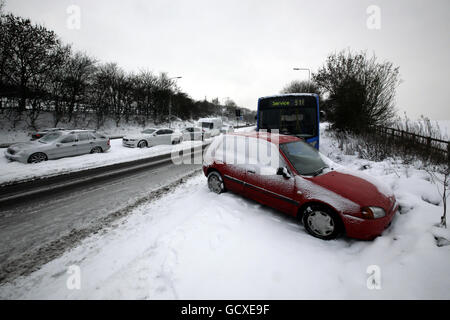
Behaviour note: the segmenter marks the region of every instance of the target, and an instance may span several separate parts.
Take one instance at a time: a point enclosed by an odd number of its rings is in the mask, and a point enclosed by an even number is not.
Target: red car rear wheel
[[[215,171],[213,171],[208,174],[208,186],[211,191],[215,193],[219,194],[225,191],[223,180],[219,172]]]

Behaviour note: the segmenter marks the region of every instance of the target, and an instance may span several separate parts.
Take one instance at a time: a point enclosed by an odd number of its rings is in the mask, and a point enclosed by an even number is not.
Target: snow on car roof
[[[44,128],[42,129],[41,130],[41,131],[45,131],[56,130],[67,130],[64,128]]]

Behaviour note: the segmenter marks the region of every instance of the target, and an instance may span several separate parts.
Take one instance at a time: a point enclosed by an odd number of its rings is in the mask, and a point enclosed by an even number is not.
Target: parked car
[[[66,130],[65,128],[47,128],[40,130],[36,132],[32,132],[30,133],[32,141],[33,140],[39,139],[41,138],[47,134],[53,132],[57,131]]]
[[[234,127],[231,125],[223,125],[220,131],[222,133],[227,134],[225,133],[230,133],[234,132]]]
[[[381,234],[392,220],[398,208],[395,197],[389,189],[371,177],[358,172],[342,169],[331,169],[332,163],[324,157],[319,152],[297,137],[265,133],[250,132],[250,133],[229,134],[217,137],[208,149],[204,159],[203,170],[207,178],[209,189],[217,194],[229,190],[240,194],[295,217],[302,221],[307,232],[316,237],[327,240],[332,239],[344,232],[350,237],[361,239],[372,239]],[[278,164],[267,165],[261,162],[260,157],[252,156],[252,152],[257,144],[266,146]],[[231,138],[234,142],[230,143]]]
[[[173,144],[179,143],[183,141],[183,136],[180,132],[167,128],[149,128],[144,130],[140,134],[134,135],[128,135],[123,138],[123,145],[127,147],[140,147],[138,148],[150,147],[158,145]]]
[[[110,140],[107,136],[88,130],[74,130],[70,131],[57,131],[49,133],[37,140],[23,143],[17,143],[12,145],[4,152],[7,159],[15,161],[19,161],[25,163],[35,163],[48,160],[90,153],[100,153],[110,149]]]
[[[220,118],[202,118],[198,120],[198,126],[205,130],[205,131],[210,133],[211,137],[213,137],[219,135],[222,127],[222,119]]]
[[[210,132],[205,132],[207,131],[203,129],[198,127],[186,127],[181,131],[183,135],[183,139],[186,140],[202,140],[202,141],[211,137],[211,136]]]

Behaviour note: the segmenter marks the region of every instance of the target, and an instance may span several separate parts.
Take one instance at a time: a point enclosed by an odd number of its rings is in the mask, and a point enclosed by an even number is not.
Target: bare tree
[[[378,63],[375,56],[367,57],[366,53],[354,53],[344,50],[339,53],[331,54],[317,73],[313,75],[313,80],[328,97],[327,105],[330,118],[336,128],[358,131],[372,125],[385,123],[395,115],[394,103],[396,89],[400,82],[399,77],[399,69],[389,62]]]
[[[154,103],[154,95],[156,90],[158,79],[152,72],[146,70],[142,70],[137,76],[137,82],[135,90],[135,100],[137,103],[137,113],[141,122],[141,126],[145,126],[146,121],[150,118],[151,114],[152,115]]]
[[[96,71],[96,60],[84,53],[77,52],[71,56],[67,64],[64,66],[63,71],[65,75],[64,79],[65,87],[65,99],[67,103],[66,113],[68,122],[71,122],[75,114],[75,111],[83,101],[86,96],[88,88],[92,83],[94,75]]]
[[[17,89],[14,93],[19,99],[19,105],[17,111],[17,116],[20,116],[26,109],[27,100],[31,99],[31,108],[29,113],[31,118],[31,124],[34,125],[34,120],[40,109],[40,104],[39,99],[44,93],[45,81],[50,73],[61,67],[61,63],[64,50],[59,40],[54,32],[48,30],[42,26],[32,24],[29,19],[25,19],[9,14],[2,18],[2,33],[5,32],[1,39],[2,54],[4,60],[3,75],[9,86]]]
[[[314,82],[308,81],[304,81],[294,80],[287,85],[282,89],[281,93],[313,93],[320,94],[320,91],[318,86]]]

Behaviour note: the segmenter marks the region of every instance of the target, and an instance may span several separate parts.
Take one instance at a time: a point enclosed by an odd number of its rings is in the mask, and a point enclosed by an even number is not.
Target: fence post
[[[447,157],[449,164],[450,162],[450,142],[447,142]]]
[[[431,151],[431,137],[428,137],[427,140],[427,147],[429,155],[430,155]]]

